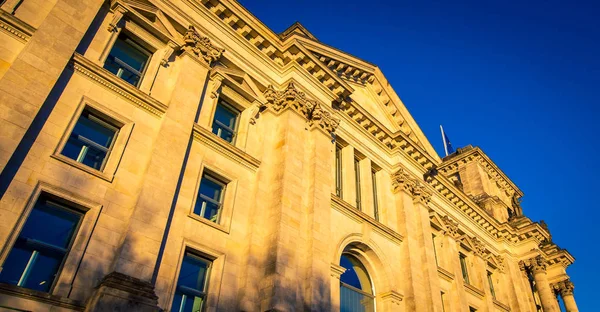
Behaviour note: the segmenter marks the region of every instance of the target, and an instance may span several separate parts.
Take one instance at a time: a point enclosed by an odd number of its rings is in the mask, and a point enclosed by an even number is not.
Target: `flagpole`
[[[448,156],[447,142],[446,141],[443,128],[441,124],[440,127],[440,128],[443,141],[444,148],[445,152],[445,156]]]

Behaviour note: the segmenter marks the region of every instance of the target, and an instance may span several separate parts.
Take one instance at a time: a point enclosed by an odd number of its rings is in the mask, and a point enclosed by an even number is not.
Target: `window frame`
[[[78,225],[72,235],[72,240],[70,243],[70,247],[66,252],[63,261],[57,270],[53,284],[48,292],[44,292],[27,288],[20,286],[15,286],[32,292],[41,293],[59,296],[66,297],[71,289],[78,271],[79,266],[83,260],[85,249],[90,240],[93,233],[94,226],[102,210],[102,205],[96,202],[46,182],[39,181],[29,196],[22,210],[9,235],[0,250],[0,267],[3,266],[9,254],[13,248],[26,222],[41,196],[45,196],[73,211],[81,214],[81,218]]]
[[[493,299],[496,300],[497,300],[497,296],[494,285],[493,278],[493,274],[490,270],[486,270],[486,273],[489,286],[489,289]]]
[[[194,203],[192,213],[199,217],[214,223],[220,224],[221,216],[223,212],[225,196],[229,182],[225,182],[223,178],[218,175],[214,174],[212,170],[203,170],[200,180],[199,185],[196,196],[196,199]],[[219,196],[219,201],[217,202],[213,199],[200,193],[200,188],[202,181],[206,177],[210,181],[221,186],[221,190]],[[199,214],[195,213],[196,205],[198,201],[198,197],[205,201],[208,201],[218,206],[218,211],[216,215],[216,220],[207,219],[203,216],[203,212],[205,212],[206,206],[204,202],[202,206]]]
[[[335,183],[336,183],[335,188],[336,195],[340,198],[342,198],[343,194],[343,174],[342,176],[343,168],[343,156],[342,152],[343,148],[340,144],[336,143],[335,148]]]
[[[192,289],[188,287],[185,287],[185,292],[182,292],[184,296],[188,296],[187,292],[188,293],[198,297],[202,297],[203,301],[201,312],[206,311],[208,298],[208,290],[210,286],[210,282],[214,260],[204,256],[188,248],[184,252],[184,254],[180,262],[176,278],[174,282],[174,290],[173,297],[171,301],[171,308],[176,295],[180,287],[178,285],[180,277],[181,271],[181,267],[183,266],[183,262],[188,254],[192,257],[196,258],[203,262],[207,263],[207,267],[205,275],[204,284],[203,290]],[[176,311],[171,309],[171,312]]]
[[[459,252],[459,260],[461,267],[461,269],[463,280],[465,283],[471,285],[469,276],[467,260],[467,256],[461,252]]]
[[[377,184],[377,170],[373,169],[371,171],[372,184],[373,200],[373,215],[375,220],[380,221],[380,216],[379,205],[378,201],[379,201],[378,191]]]
[[[124,153],[133,129],[134,125],[133,121],[97,102],[85,96],[83,96],[63,134],[51,157],[52,158],[72,166],[109,182],[113,181],[114,177]],[[85,110],[89,111],[100,120],[118,129],[113,138],[109,152],[105,158],[103,167],[99,170],[86,165],[62,154],[63,151],[74,129]]]
[[[227,100],[220,96],[217,101],[212,118],[210,126],[211,133],[215,134],[216,136],[232,145],[236,146],[240,124],[240,120],[242,116],[243,111],[238,109],[235,105],[232,104]],[[235,121],[233,129],[226,125],[216,119],[216,115],[219,105],[222,105],[222,107],[236,115]],[[231,131],[232,138],[231,142],[221,137],[220,135],[213,132],[213,128],[216,121],[219,127]],[[223,129],[219,129],[220,132]]]
[[[360,165],[361,159],[355,156],[354,158],[354,162],[355,180],[355,195],[356,207],[357,209],[362,211],[362,195],[361,178],[361,174]]]

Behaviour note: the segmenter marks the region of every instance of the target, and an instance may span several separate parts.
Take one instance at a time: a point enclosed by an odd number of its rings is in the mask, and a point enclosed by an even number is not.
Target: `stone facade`
[[[0,3],[0,280],[9,269],[7,260],[40,196],[48,196],[83,215],[47,292],[0,282],[0,308],[14,311],[172,311],[184,257],[190,252],[211,263],[204,290],[200,288],[204,311],[336,311],[343,310],[341,281],[346,271],[339,260],[345,255],[362,263],[371,286],[365,299],[372,311],[560,311],[556,298],[561,295],[568,311],[577,311],[571,282],[565,270],[575,259],[553,243],[546,225],[525,218],[519,201],[523,194],[479,148],[469,146],[440,159],[378,67],[322,43],[299,23],[276,35],[236,1],[72,0],[7,0]],[[80,118],[90,110],[118,129],[101,166],[96,169],[64,153]],[[126,37],[149,55],[134,84],[106,69],[116,42]],[[201,182],[209,172],[225,184],[217,216],[211,219],[197,213]],[[237,114],[234,139],[225,140],[214,119],[223,100]]]

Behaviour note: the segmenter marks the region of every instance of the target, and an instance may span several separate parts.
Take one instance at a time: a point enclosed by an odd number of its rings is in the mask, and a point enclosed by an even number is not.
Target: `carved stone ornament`
[[[496,255],[494,256],[493,256],[497,264],[497,268],[500,273],[504,273],[505,269],[505,264],[504,257],[503,257],[500,255]]]
[[[279,113],[287,109],[292,109],[302,115],[307,121],[309,127],[315,126],[329,133],[334,133],[338,126],[339,126],[340,120],[332,115],[331,113],[323,109],[321,103],[315,100],[308,99],[305,93],[298,90],[295,86],[293,82],[290,82],[285,90],[281,91],[276,91],[272,85],[268,86],[264,93],[265,98],[267,101],[267,108],[272,109],[275,113]]]
[[[119,4],[117,4],[115,8],[113,10],[113,17],[111,20],[107,29],[110,32],[116,32],[117,30],[117,26],[123,17],[125,13],[129,12],[126,8]]]
[[[474,252],[479,256],[483,258],[485,257],[486,253],[486,249],[484,244],[478,238],[474,237],[472,240],[472,242],[474,246]]]
[[[460,236],[458,232],[458,223],[446,215],[441,217],[441,219],[443,222],[446,228],[445,234],[451,237],[456,239]]]
[[[190,25],[184,37],[184,42],[183,50],[188,52],[204,60],[209,65],[220,58],[225,51],[224,49],[214,46],[211,42],[209,38],[201,36],[196,30],[194,26]]]
[[[412,190],[413,199],[414,203],[423,203],[421,204],[427,205],[430,201],[432,194],[423,184],[417,181],[416,181],[414,186]]]
[[[413,189],[415,186],[415,179],[410,176],[406,170],[401,168],[391,175],[393,191],[396,192],[400,190],[410,193],[412,193]]]
[[[568,279],[567,279],[554,284],[553,287],[556,292],[560,293],[560,294],[563,298],[566,296],[573,295],[574,289],[574,284]]]
[[[535,257],[527,260],[523,260],[519,262],[519,266],[522,271],[531,270],[533,274],[540,272],[545,272],[547,267],[547,263],[546,260],[541,256],[539,255]]]

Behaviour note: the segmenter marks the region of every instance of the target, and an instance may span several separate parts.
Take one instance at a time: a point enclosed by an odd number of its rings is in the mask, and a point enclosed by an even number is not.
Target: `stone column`
[[[429,282],[429,274],[424,263],[423,248],[424,250],[421,222],[421,216],[419,211],[419,207],[415,207],[413,200],[413,195],[414,189],[417,185],[416,180],[405,169],[400,169],[392,175],[392,183],[394,194],[395,204],[395,208],[398,212],[398,229],[405,237],[401,247],[400,261],[402,269],[400,279],[406,294],[405,310],[410,311],[433,311],[433,302]]]
[[[177,59],[178,73],[174,91],[153,146],[153,150],[138,198],[120,249],[114,263],[114,272],[108,275],[93,295],[87,311],[106,311],[110,310],[129,311],[158,311],[153,282],[160,266],[162,250],[167,239],[170,220],[179,181],[188,146],[192,137],[192,132],[211,63],[221,55],[223,50],[212,46],[212,51],[201,52],[194,47],[209,38],[202,37],[190,26],[186,38],[186,45],[183,52]]]
[[[43,124],[52,108],[48,107],[42,114],[38,113],[47,99],[51,91],[100,8],[103,0],[72,1],[58,0],[54,6],[23,49],[0,80],[0,109],[3,113],[0,119],[0,168],[2,183],[11,180],[12,176],[5,176],[3,170],[15,152],[17,146],[21,146],[24,154],[37,136],[42,126],[30,127],[37,115],[36,123]],[[9,1],[2,7],[10,11],[14,9],[15,1]],[[29,136],[31,142],[22,142],[27,131],[31,132]],[[50,106],[54,104],[45,104]]]
[[[544,312],[555,312],[555,298],[547,278],[546,267],[547,267],[546,260],[540,256],[521,262],[521,267],[527,270],[530,270],[533,276],[536,286],[537,291],[540,297],[542,306]]]
[[[568,279],[560,282],[556,285],[560,294],[562,298],[567,312],[577,312],[579,311],[576,304],[573,293],[574,289],[574,284]]]

